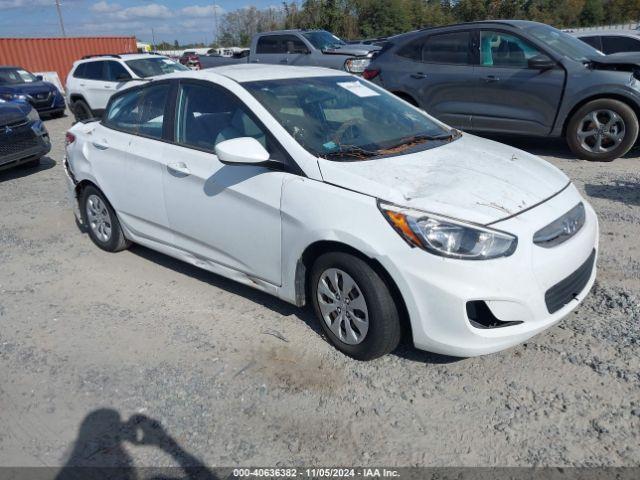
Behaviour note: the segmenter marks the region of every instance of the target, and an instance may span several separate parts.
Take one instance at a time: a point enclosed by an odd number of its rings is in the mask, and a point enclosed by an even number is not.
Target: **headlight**
[[[404,208],[378,201],[378,207],[391,225],[411,246],[421,248],[433,254],[451,258],[473,260],[483,260],[509,256],[515,251],[517,244],[517,237],[507,233],[474,225],[469,225],[453,220],[416,210]]]
[[[370,58],[354,57],[354,58],[347,59],[344,66],[346,71],[351,73],[360,74],[364,72],[364,71],[369,65],[371,61]]]
[[[27,100],[27,96],[23,94],[4,93],[0,93],[0,98],[10,101],[13,100],[22,100],[26,101]]]
[[[40,121],[40,118],[38,113],[35,108],[32,108],[27,116],[27,117],[31,123]]]

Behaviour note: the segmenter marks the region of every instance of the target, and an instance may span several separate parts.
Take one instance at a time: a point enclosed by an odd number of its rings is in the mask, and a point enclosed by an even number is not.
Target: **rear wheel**
[[[575,112],[568,125],[566,135],[567,142],[572,151],[580,158],[591,161],[611,161],[624,155],[631,149],[637,139],[639,127],[637,118],[634,111],[626,104],[617,100],[609,99],[599,99],[587,103]]]
[[[310,291],[315,312],[323,330],[331,342],[342,352],[358,360],[371,360],[382,356],[392,351],[398,346],[401,336],[401,326],[397,307],[386,284],[373,268],[357,256],[340,252],[321,255],[312,267]]]
[[[83,221],[92,240],[99,248],[111,252],[117,252],[125,249],[129,247],[130,243],[125,237],[118,220],[116,213],[102,193],[96,188],[92,186],[88,186],[82,190],[81,201]]]
[[[77,100],[73,103],[72,108],[76,121],[77,122],[85,121],[89,119],[95,117],[91,109],[87,103],[83,100]]]

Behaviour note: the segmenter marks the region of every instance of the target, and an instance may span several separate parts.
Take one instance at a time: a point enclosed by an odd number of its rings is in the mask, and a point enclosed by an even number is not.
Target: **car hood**
[[[640,52],[620,52],[620,53],[598,56],[591,58],[592,64],[599,68],[622,69],[635,69],[636,67],[640,67]]]
[[[372,51],[380,50],[380,47],[374,45],[358,44],[350,44],[332,48],[327,48],[323,50],[323,53],[328,54],[346,55],[355,56],[363,56],[367,54]]]
[[[512,147],[464,133],[461,138],[450,143],[420,152],[399,156],[359,162],[340,162],[318,159],[323,181],[397,204],[476,223],[489,224],[517,214],[534,206],[553,196],[567,186],[569,179],[557,168],[537,157]]]
[[[0,125],[5,125],[15,123],[24,120],[26,115],[28,114],[32,107],[29,105],[10,102],[4,102],[0,99]]]
[[[0,91],[6,92],[17,93],[32,95],[38,93],[46,92],[55,91],[56,89],[54,85],[50,83],[42,81],[37,81],[39,82],[26,83],[14,85],[0,85]]]

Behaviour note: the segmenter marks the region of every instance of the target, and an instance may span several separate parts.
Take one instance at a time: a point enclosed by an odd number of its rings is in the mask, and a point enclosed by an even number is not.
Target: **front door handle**
[[[92,144],[96,149],[101,150],[107,150],[109,147],[105,145],[100,144],[95,142],[92,142]]]
[[[191,173],[190,169],[187,166],[184,162],[178,162],[176,163],[168,164],[167,166],[169,170],[180,173],[184,175],[190,175]]]
[[[489,76],[484,77],[484,81],[488,83],[498,82],[500,80],[499,77],[497,77],[493,75],[489,75]]]
[[[412,77],[410,78],[419,79],[426,79],[427,77],[427,75],[421,72],[417,72],[419,73],[414,73],[410,75]]]

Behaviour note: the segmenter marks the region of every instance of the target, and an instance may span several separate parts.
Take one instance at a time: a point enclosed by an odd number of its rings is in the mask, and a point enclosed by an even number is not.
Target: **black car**
[[[63,96],[56,86],[48,82],[43,81],[42,77],[34,75],[21,67],[5,66],[0,66],[0,99],[7,101],[25,101],[31,104],[38,112],[42,116],[47,116],[58,117],[63,115],[65,110],[65,101]]]
[[[0,101],[0,170],[23,164],[37,164],[41,158],[50,151],[51,145],[48,133],[37,112],[28,103],[10,102]]]
[[[380,54],[374,59],[363,75],[452,126],[485,134],[512,134],[543,137],[564,137],[572,150],[578,157],[589,160],[610,161],[627,153],[638,139],[640,106],[640,54],[605,55],[574,37],[547,25],[529,21],[503,20],[478,22],[425,29],[390,38]]]

